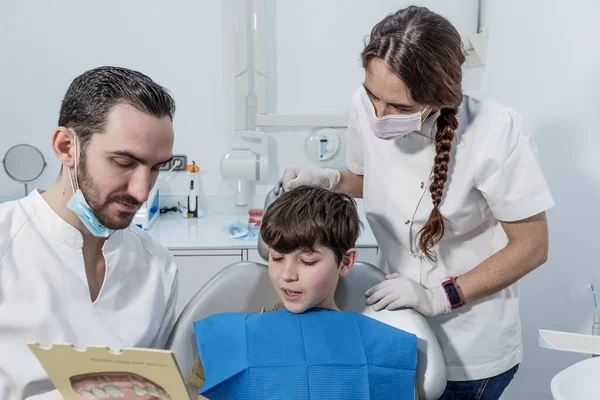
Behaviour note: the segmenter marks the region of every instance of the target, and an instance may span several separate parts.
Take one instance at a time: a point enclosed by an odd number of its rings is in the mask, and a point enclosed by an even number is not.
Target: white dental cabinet
[[[229,239],[226,227],[237,221],[247,222],[248,218],[247,210],[241,212],[230,212],[208,213],[206,217],[195,219],[188,219],[177,213],[162,214],[155,223],[148,229],[148,233],[171,251],[175,258],[179,271],[179,295],[176,308],[177,316],[197,291],[222,269],[233,263],[246,260],[266,263],[257,253],[257,240],[245,240]],[[370,229],[360,203],[359,204],[359,214],[364,227],[357,242],[358,260],[376,264],[378,249],[376,241]]]

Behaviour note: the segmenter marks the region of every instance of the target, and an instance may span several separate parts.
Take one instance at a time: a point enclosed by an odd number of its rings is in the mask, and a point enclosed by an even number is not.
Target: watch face
[[[461,299],[459,294],[455,287],[454,283],[450,282],[444,286],[444,290],[445,289],[449,299],[451,305],[457,305],[461,304]]]

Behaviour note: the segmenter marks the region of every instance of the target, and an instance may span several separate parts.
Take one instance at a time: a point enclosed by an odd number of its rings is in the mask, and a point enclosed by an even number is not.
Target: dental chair
[[[193,322],[219,312],[261,312],[262,307],[272,307],[279,299],[270,281],[267,265],[249,261],[242,261],[230,265],[223,269],[201,288],[185,307],[178,319],[169,337],[166,348],[173,351],[183,377],[187,377],[198,354]],[[446,384],[446,367],[441,349],[433,332],[422,315],[411,309],[375,312],[371,307],[365,305],[365,291],[385,279],[385,274],[373,265],[358,261],[345,277],[340,278],[335,295],[336,304],[343,310],[357,312],[416,335],[417,339],[418,358],[416,375],[419,400],[437,399],[444,391]],[[259,235],[258,252],[263,259],[268,260],[268,248]],[[187,384],[191,399],[196,399],[198,390]],[[265,201],[265,210],[275,198],[271,192]]]

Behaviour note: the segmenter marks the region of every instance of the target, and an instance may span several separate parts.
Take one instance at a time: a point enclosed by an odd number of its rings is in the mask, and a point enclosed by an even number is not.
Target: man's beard
[[[110,215],[109,207],[111,203],[119,202],[140,207],[141,203],[131,196],[125,193],[110,195],[103,204],[99,204],[98,201],[100,195],[100,191],[91,178],[86,168],[85,158],[82,153],[78,170],[78,181],[79,187],[83,194],[88,204],[101,224],[109,229],[115,230],[124,229],[130,225],[135,213],[123,212],[117,212],[116,215]]]

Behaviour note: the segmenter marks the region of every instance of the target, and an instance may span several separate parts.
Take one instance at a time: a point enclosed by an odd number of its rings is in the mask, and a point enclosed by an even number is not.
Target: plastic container
[[[249,210],[248,211],[249,217],[248,224],[254,226],[260,227],[262,222],[263,210],[261,209],[251,209]]]

